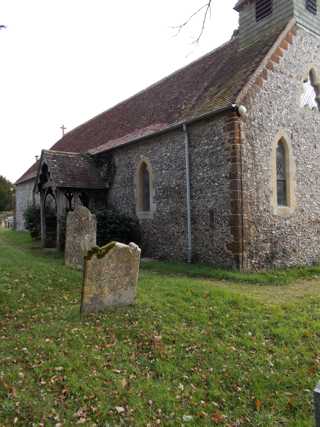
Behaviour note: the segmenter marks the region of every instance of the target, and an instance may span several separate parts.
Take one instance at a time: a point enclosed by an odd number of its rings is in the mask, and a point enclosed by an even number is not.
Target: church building
[[[271,267],[312,264],[320,261],[320,12],[318,0],[239,0],[234,7],[239,14],[239,27],[230,41],[150,87],[67,133],[49,150],[43,150],[40,159],[16,182],[16,222],[18,231],[24,229],[23,212],[33,202],[40,203],[42,215],[42,237],[44,245],[61,247],[66,211],[81,203],[91,209],[109,206],[138,219],[141,227],[144,255],[152,258],[204,263],[245,270],[253,270]]]

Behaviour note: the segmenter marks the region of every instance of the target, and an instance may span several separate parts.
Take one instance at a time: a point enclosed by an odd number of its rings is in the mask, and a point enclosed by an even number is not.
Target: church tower
[[[268,34],[278,30],[281,31],[293,17],[298,25],[320,37],[320,0],[239,0],[235,6],[235,10],[239,12],[239,25],[240,47],[244,48],[263,38],[268,37]]]

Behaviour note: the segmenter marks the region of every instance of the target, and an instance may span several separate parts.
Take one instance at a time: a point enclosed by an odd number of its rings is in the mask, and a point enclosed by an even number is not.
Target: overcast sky
[[[237,26],[239,16],[232,10],[236,0],[213,0],[212,18],[207,23],[206,29],[199,45],[191,44],[197,38],[201,25],[200,16],[176,37],[174,27],[181,23],[207,0],[127,0],[121,1],[99,0],[1,0],[0,24],[5,24],[8,29],[0,31],[1,72],[0,133],[0,173],[12,181],[17,180],[33,162],[36,155],[40,154],[42,148],[49,148],[62,136],[60,127],[63,123],[68,131],[215,48],[228,40]]]

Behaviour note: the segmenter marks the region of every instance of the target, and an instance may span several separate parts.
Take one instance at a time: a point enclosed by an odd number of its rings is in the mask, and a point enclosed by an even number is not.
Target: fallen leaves
[[[121,381],[121,384],[122,388],[125,388],[123,389],[127,388],[128,384],[128,380],[125,378],[124,377]]]
[[[17,396],[16,389],[12,385],[7,383],[1,376],[0,378],[0,386],[10,395],[14,398],[18,397]]]
[[[162,341],[162,336],[158,335],[160,336],[155,335],[152,339],[152,343],[155,351],[156,352],[160,354],[163,354],[165,351],[165,347]]]
[[[255,402],[255,406],[257,411],[260,411],[262,405],[262,401],[258,399],[256,399]]]
[[[212,419],[213,423],[218,424],[224,422],[225,418],[225,417],[221,412],[217,411],[216,412],[215,411],[211,417],[211,421]]]
[[[254,425],[267,414],[271,418],[270,425],[288,425],[297,416],[306,426],[314,378],[320,368],[320,353],[316,352],[319,333],[318,299],[311,304],[301,302],[298,309],[292,306],[285,316],[271,307],[265,308],[260,304],[241,300],[241,296],[234,301],[233,296],[223,297],[205,284],[153,274],[142,280],[136,306],[102,315],[79,322],[77,307],[72,307],[71,303],[78,304],[80,276],[63,268],[61,263],[41,257],[40,264],[35,257],[28,260],[33,282],[26,283],[20,273],[12,272],[10,282],[19,274],[19,286],[11,286],[11,297],[5,289],[6,298],[1,301],[0,338],[0,406],[5,425],[29,425],[63,427],[67,425],[136,425],[209,425],[231,427]],[[199,290],[185,299],[185,290],[196,285]],[[292,381],[288,387],[288,376],[297,373],[296,386]],[[21,270],[22,258],[17,256],[17,270]],[[278,335],[272,332],[276,325],[282,327]],[[55,275],[51,288],[47,286],[47,280]],[[0,266],[5,258],[1,253]]]
[[[87,418],[87,412],[86,408],[79,408],[77,412],[73,414],[73,418],[78,418],[76,424],[82,424],[86,422]]]

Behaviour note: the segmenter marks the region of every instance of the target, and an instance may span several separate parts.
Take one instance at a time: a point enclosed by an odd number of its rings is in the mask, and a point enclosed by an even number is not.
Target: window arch
[[[286,216],[292,213],[296,205],[295,190],[295,166],[292,149],[290,141],[284,132],[279,132],[276,137],[273,144],[272,167],[272,202],[274,214],[282,216]]]
[[[150,210],[151,203],[150,202],[150,196],[151,192],[150,185],[150,173],[148,169],[148,165],[144,162],[140,165],[139,174],[140,198],[140,207],[143,212],[149,212]]]
[[[277,145],[276,159],[277,187],[277,206],[288,206],[288,198],[287,191],[288,187],[287,182],[287,161],[286,156],[287,156],[285,144],[284,140],[281,139]]]
[[[303,92],[301,98],[301,107],[305,107],[314,110],[314,111],[319,110],[320,104],[320,83],[317,76],[315,69],[311,69],[306,77],[303,81]]]
[[[138,217],[142,219],[147,218],[152,218],[155,208],[153,201],[153,176],[152,169],[150,163],[147,159],[143,158],[139,163],[136,174],[136,210]]]

